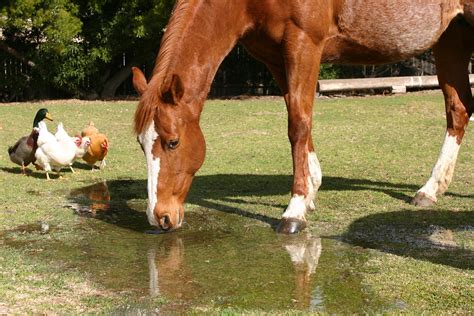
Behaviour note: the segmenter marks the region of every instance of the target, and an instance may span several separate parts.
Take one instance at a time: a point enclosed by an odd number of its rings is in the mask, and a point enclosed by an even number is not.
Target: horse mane
[[[141,99],[135,113],[134,123],[134,132],[138,135],[142,133],[151,123],[155,114],[157,107],[158,95],[154,96],[153,94],[145,92],[141,98]]]
[[[170,74],[170,69],[176,64],[175,54],[182,43],[182,36],[192,20],[191,15],[193,11],[188,9],[191,0],[178,0],[175,5],[172,14],[161,43],[152,78],[149,83],[147,88],[142,97],[135,113],[135,125],[134,130],[137,135],[142,133],[151,123],[157,109],[161,94],[162,85]]]

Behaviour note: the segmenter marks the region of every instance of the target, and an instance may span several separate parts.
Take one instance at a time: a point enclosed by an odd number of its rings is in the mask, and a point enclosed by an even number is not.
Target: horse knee
[[[465,107],[465,106],[458,104],[454,106],[453,106],[448,113],[447,117],[448,119],[448,129],[450,129],[459,135],[460,134],[464,134],[465,130],[466,127],[469,121],[470,115],[470,109]]]
[[[306,141],[308,137],[309,137],[311,132],[311,128],[310,124],[306,120],[300,119],[289,123],[288,135],[289,139],[292,144],[296,144],[299,141]]]

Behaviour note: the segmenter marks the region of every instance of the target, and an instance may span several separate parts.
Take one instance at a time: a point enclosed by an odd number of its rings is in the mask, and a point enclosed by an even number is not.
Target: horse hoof
[[[436,199],[432,197],[429,196],[423,192],[418,192],[413,199],[411,203],[412,205],[422,207],[428,207],[432,206],[436,203]]]
[[[293,218],[282,218],[276,230],[277,233],[288,234],[293,234],[298,233],[305,229],[307,224],[306,221],[301,220]]]

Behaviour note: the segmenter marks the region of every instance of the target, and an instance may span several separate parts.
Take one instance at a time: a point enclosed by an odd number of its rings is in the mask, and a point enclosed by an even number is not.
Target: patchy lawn
[[[317,210],[308,216],[310,223],[306,233],[321,239],[316,270],[303,277],[283,249],[290,249],[287,237],[275,235],[271,227],[280,216],[290,198],[292,164],[287,133],[287,117],[284,102],[279,98],[207,101],[201,123],[207,144],[206,162],[193,183],[186,208],[187,223],[181,232],[166,235],[146,235],[148,227],[143,213],[146,203],[146,170],[144,158],[132,132],[132,123],[136,102],[100,102],[64,101],[2,104],[0,108],[0,313],[127,313],[180,311],[230,314],[271,312],[284,313],[398,313],[473,314],[474,303],[474,137],[469,129],[466,134],[452,183],[447,193],[431,209],[418,209],[408,203],[427,179],[436,160],[445,134],[444,104],[440,93],[432,92],[400,96],[329,99],[318,100],[314,109],[313,141],[323,170],[323,183],[316,199]],[[6,149],[20,137],[29,133],[35,112],[46,106],[56,121],[47,125],[55,132],[55,123],[62,122],[70,134],[78,133],[90,120],[111,139],[106,170],[92,173],[84,162],[76,162],[76,174],[64,170],[62,179],[45,180],[44,172],[33,170],[31,177],[21,175],[19,167],[10,162]],[[92,198],[97,192],[108,198]]]

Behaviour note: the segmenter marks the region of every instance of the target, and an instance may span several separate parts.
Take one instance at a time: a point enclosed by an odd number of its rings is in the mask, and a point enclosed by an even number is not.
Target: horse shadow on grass
[[[405,210],[373,214],[355,220],[348,228],[342,237],[345,242],[357,246],[374,249],[384,252],[454,267],[459,269],[474,270],[474,251],[468,246],[474,235],[474,214],[471,210],[465,211],[435,210],[420,209],[418,210]]]
[[[474,260],[472,251],[459,245],[453,238],[453,231],[467,231],[474,229],[474,215],[470,212],[453,212],[446,210],[403,210],[386,213],[375,214],[360,218],[353,222],[342,236],[344,241],[352,245],[376,249],[387,252],[465,269],[472,269]],[[286,195],[290,197],[292,177],[288,175],[246,175],[222,174],[196,177],[188,197],[187,202],[203,208],[240,216],[265,223],[274,229],[279,224],[279,218],[256,213],[251,210],[254,204],[263,205],[259,202],[247,201],[246,197]],[[93,184],[72,191],[69,198],[71,207],[80,215],[89,216],[128,229],[140,232],[152,229],[143,210],[147,197],[146,180],[122,179]],[[320,191],[355,191],[366,190],[383,193],[400,200],[408,202],[418,187],[417,185],[335,177],[324,177]],[[267,207],[278,208],[283,212],[286,206],[266,199]],[[237,203],[245,206],[234,206],[230,203]],[[471,196],[460,196],[466,198]],[[133,205],[139,203],[138,207]]]
[[[278,225],[279,219],[249,211],[243,208],[229,205],[236,202],[250,207],[255,204],[262,205],[266,202],[259,202],[248,201],[245,197],[286,195],[290,198],[290,190],[292,183],[292,176],[286,175],[248,175],[223,174],[219,175],[196,176],[188,196],[187,202],[206,209],[211,209],[226,213],[234,214],[263,222],[274,228]],[[106,210],[120,211],[120,216],[116,215],[116,224],[128,228],[132,228],[130,223],[140,221],[139,230],[148,225],[144,212],[138,212],[129,207],[128,200],[147,200],[146,180],[122,179],[89,185],[71,192],[70,199],[80,213],[87,214],[88,201],[100,201],[105,199],[107,205]],[[343,190],[353,191],[366,190],[381,191],[398,199],[407,200],[408,196],[400,191],[413,191],[416,186],[401,184],[393,184],[385,182],[376,182],[368,180],[340,178],[336,177],[325,177],[320,191]],[[100,207],[90,213],[95,217],[107,221],[107,218],[101,218],[103,206],[99,203],[95,203]],[[286,206],[278,203],[267,202],[267,207],[278,208],[283,212]],[[127,214],[135,214],[134,218],[128,218]],[[82,204],[87,206],[81,209]],[[125,221],[120,221],[121,217]]]

